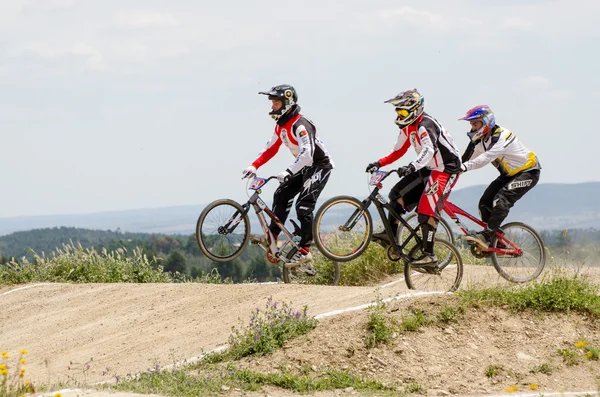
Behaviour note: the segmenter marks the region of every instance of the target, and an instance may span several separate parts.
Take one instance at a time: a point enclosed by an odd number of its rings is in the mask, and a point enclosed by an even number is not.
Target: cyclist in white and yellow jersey
[[[462,238],[477,244],[484,249],[488,248],[492,238],[498,230],[514,204],[538,183],[541,167],[538,159],[535,153],[526,148],[512,132],[496,124],[494,114],[488,105],[479,105],[469,110],[461,120],[469,121],[472,129],[467,134],[471,140],[462,157],[462,168],[463,172],[477,169],[491,163],[499,170],[500,176],[491,183],[483,194],[479,202],[479,209],[482,221],[486,222],[487,228],[483,231],[465,236]]]

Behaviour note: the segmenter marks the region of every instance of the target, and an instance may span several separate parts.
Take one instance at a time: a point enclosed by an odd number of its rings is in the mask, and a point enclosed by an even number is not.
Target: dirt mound
[[[433,395],[457,394],[464,395],[481,395],[503,392],[508,389],[523,391],[582,391],[597,390],[600,386],[600,366],[597,361],[581,359],[577,365],[567,365],[557,350],[568,348],[576,350],[574,345],[581,337],[585,338],[595,346],[600,346],[600,323],[587,320],[576,314],[551,314],[540,316],[533,313],[516,314],[501,308],[468,309],[464,317],[457,322],[426,326],[415,332],[402,332],[397,334],[391,343],[369,349],[365,347],[369,314],[365,311],[342,315],[321,321],[318,328],[306,336],[292,341],[283,349],[268,357],[247,359],[243,363],[256,370],[265,372],[283,369],[300,370],[307,365],[322,368],[352,369],[362,375],[389,383],[400,383],[404,385],[418,385]],[[454,296],[419,297],[418,300],[391,302],[386,309],[386,317],[400,321],[402,316],[416,308],[435,313],[442,304],[448,304]],[[496,373],[489,378],[486,374],[492,365]]]
[[[263,285],[153,284],[37,284],[0,289],[0,351],[7,351],[14,356],[22,349],[28,350],[27,379],[36,383],[55,384],[61,381],[75,380],[90,383],[108,380],[115,376],[144,371],[156,365],[165,366],[184,359],[196,357],[227,342],[232,327],[247,319],[254,308],[263,306],[270,296],[275,301],[291,302],[292,307],[300,309],[308,304],[310,316],[326,314],[315,331],[291,343],[270,357],[247,360],[247,364],[265,370],[287,365],[293,366],[308,363],[317,367],[353,368],[364,374],[384,380],[420,384],[426,389],[468,394],[496,392],[517,383],[522,389],[535,382],[541,391],[574,390],[596,390],[599,373],[598,362],[587,362],[570,367],[563,365],[556,349],[572,346],[581,336],[600,346],[599,326],[576,315],[514,315],[502,309],[483,309],[472,311],[459,323],[444,327],[432,326],[416,333],[398,335],[391,345],[367,350],[364,346],[365,329],[368,316],[365,305],[379,297],[400,299],[389,304],[389,316],[400,316],[417,300],[433,307],[451,296],[410,298],[402,279],[381,286],[359,287],[311,286],[276,284]],[[503,283],[492,269],[490,274],[465,272],[463,286],[473,282]],[[550,375],[529,373],[532,366],[549,362],[555,369]],[[499,374],[492,378],[485,377],[485,372],[489,365],[497,365]],[[287,395],[282,391],[270,395]]]

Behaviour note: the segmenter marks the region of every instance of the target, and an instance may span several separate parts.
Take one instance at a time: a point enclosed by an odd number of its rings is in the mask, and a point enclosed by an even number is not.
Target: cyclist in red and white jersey
[[[296,90],[291,85],[277,85],[268,91],[258,93],[268,96],[272,103],[270,115],[276,122],[274,133],[264,148],[250,166],[243,170],[244,178],[252,175],[259,168],[271,159],[278,151],[282,143],[287,147],[295,158],[291,165],[277,176],[281,184],[274,194],[272,211],[284,223],[288,216],[295,197],[299,195],[296,204],[297,216],[300,222],[301,230],[300,249],[291,260],[302,265],[301,270],[310,275],[315,274],[310,247],[313,238],[312,231],[313,213],[317,200],[328,181],[331,171],[334,167],[331,157],[318,135],[314,123],[300,113],[300,107],[297,103],[298,97]],[[271,221],[270,229],[276,239],[281,230]]]
[[[452,138],[440,123],[424,111],[424,98],[415,88],[401,93],[385,102],[394,105],[397,115],[396,124],[401,128],[396,143],[390,154],[367,166],[366,172],[372,172],[401,158],[412,144],[417,154],[417,159],[405,167],[399,167],[399,174],[404,177],[390,190],[389,197],[394,210],[401,215],[418,204],[417,211],[423,239],[423,255],[412,262],[413,265],[424,266],[438,264],[434,251],[434,239],[441,210],[461,170],[461,160],[459,152]],[[388,236],[384,233],[375,233],[372,237],[386,245]],[[389,220],[395,239],[397,231],[397,221],[389,213]]]

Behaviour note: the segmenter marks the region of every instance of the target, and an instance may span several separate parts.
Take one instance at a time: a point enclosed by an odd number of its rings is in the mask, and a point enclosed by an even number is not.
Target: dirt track
[[[7,351],[14,356],[22,349],[28,350],[27,379],[39,383],[53,384],[70,379],[84,380],[82,364],[93,358],[90,369],[85,373],[85,380],[90,383],[107,380],[113,376],[143,371],[157,364],[163,366],[199,355],[226,343],[232,327],[238,325],[240,319],[245,322],[254,308],[263,307],[268,297],[272,296],[275,301],[291,302],[293,307],[299,309],[308,304],[310,316],[366,304],[375,300],[377,293],[384,299],[409,292],[402,281],[382,288],[372,287],[345,287],[274,284],[261,285],[253,284],[224,285],[194,284],[53,284],[31,285],[19,290],[10,291],[24,286],[0,287],[0,351]],[[492,269],[488,274],[479,269],[475,275],[468,269],[462,285],[484,280],[488,283],[503,283]],[[109,374],[103,374],[107,366],[111,368]]]

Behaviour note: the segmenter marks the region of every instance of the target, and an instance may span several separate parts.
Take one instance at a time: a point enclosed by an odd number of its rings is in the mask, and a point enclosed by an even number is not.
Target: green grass
[[[341,276],[339,285],[352,286],[370,285],[379,281],[392,274],[396,274],[403,271],[403,265],[401,261],[395,262],[389,260],[385,251],[382,247],[375,243],[371,242],[369,246],[362,255],[355,259],[341,264]],[[316,255],[314,261],[319,273],[323,267],[325,270],[324,274],[328,275],[327,271],[332,271],[333,268],[330,260],[321,255]]]
[[[393,328],[394,328],[390,321],[385,315],[386,304],[378,297],[378,298],[375,304],[369,307],[370,314],[367,326],[367,336],[365,340],[365,344],[367,348],[372,348],[381,344],[386,344],[392,341]]]
[[[550,364],[546,363],[542,363],[533,367],[530,371],[532,373],[541,373],[547,375],[548,375],[552,374],[553,370],[553,368]]]
[[[103,387],[113,390],[131,391],[136,393],[155,394],[186,397],[211,395],[237,388],[247,391],[258,391],[264,386],[274,386],[300,393],[313,393],[317,391],[340,389],[351,387],[355,390],[377,392],[391,390],[380,382],[363,378],[349,371],[327,370],[307,375],[295,373],[288,371],[263,373],[229,363],[227,366],[203,365],[198,369],[194,370],[189,367],[174,371],[163,371],[157,370],[132,377],[120,379],[116,385]]]
[[[502,368],[500,365],[496,365],[492,364],[488,366],[485,372],[486,377],[491,378],[498,376]]]
[[[435,322],[437,318],[433,315],[432,315],[427,311],[417,308],[412,308],[409,313],[403,316],[401,321],[399,325],[399,330],[407,332],[413,332],[418,331],[422,327]]]
[[[507,287],[476,288],[458,291],[458,295],[463,303],[469,306],[478,305],[498,306],[502,307],[506,306],[515,311],[519,312],[529,309],[541,312],[553,312],[566,313],[575,312],[598,319],[600,315],[600,299],[598,286],[594,284],[584,277],[576,276],[572,278],[559,275],[545,280],[537,281],[521,287],[505,288]]]
[[[455,307],[450,306],[445,303],[440,309],[439,313],[437,317],[438,320],[443,323],[457,322],[460,318],[465,312],[465,308],[463,306]]]
[[[263,309],[257,307],[251,314],[247,324],[241,322],[238,327],[232,327],[232,332],[229,338],[229,347],[225,352],[207,354],[204,358],[203,362],[215,363],[230,360],[235,360],[252,355],[263,355],[268,354],[283,346],[285,342],[296,337],[306,334],[317,326],[318,321],[307,315],[307,305],[302,311],[291,309],[291,303],[273,301],[272,297],[269,297]]]
[[[566,349],[559,349],[557,352],[562,358],[566,365],[571,366],[576,365],[580,363],[580,356],[577,351],[569,348],[564,348]]]
[[[416,383],[412,383],[408,385],[407,385],[405,389],[407,393],[413,393],[426,395],[427,393],[424,387]]]
[[[191,278],[179,273],[163,272],[163,266],[150,261],[140,248],[135,248],[130,256],[124,247],[114,251],[103,250],[99,252],[92,248],[83,248],[80,244],[76,245],[72,243],[59,248],[48,256],[35,254],[33,262],[24,257],[21,262],[13,261],[0,266],[0,284],[19,284],[33,282],[105,283],[163,283],[186,282],[217,283],[231,283],[230,279],[223,280],[216,269],[207,274],[197,278]]]
[[[257,307],[250,316],[247,326],[242,324],[237,328],[232,326],[232,333],[229,339],[230,348],[226,354],[235,359],[255,354],[262,355],[267,354],[282,346],[289,339],[306,334],[317,326],[317,320],[307,315],[307,309],[305,305],[302,311],[292,309],[290,303],[274,301],[269,297],[263,310]]]

